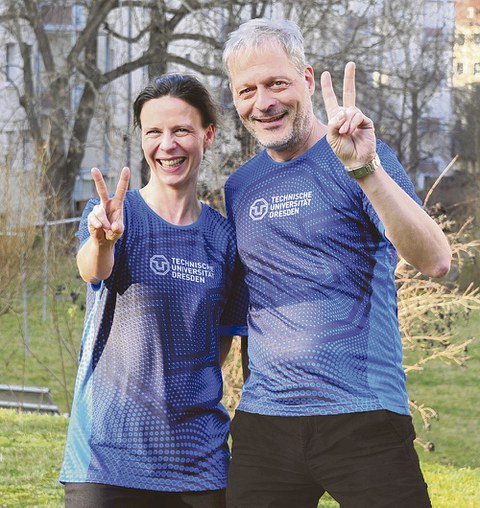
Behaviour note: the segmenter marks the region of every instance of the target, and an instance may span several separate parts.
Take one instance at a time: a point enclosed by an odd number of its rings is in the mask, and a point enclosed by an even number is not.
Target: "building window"
[[[464,67],[463,63],[459,62],[458,64],[457,62],[457,74],[462,75],[464,71]]]
[[[480,33],[475,33],[473,36],[473,38],[474,44],[479,45],[480,45]]]
[[[474,75],[476,75],[480,74],[480,62],[476,62],[474,65]]]
[[[388,85],[389,79],[389,78],[388,74],[382,73],[378,71],[374,71],[372,75],[373,82],[373,86],[376,88],[381,87],[379,86],[384,86]]]
[[[6,80],[9,82],[13,82],[14,80],[13,64],[14,60],[14,44],[12,43],[7,43],[6,46]]]
[[[456,39],[456,43],[459,45],[464,45],[465,43],[465,35],[463,34],[457,34]]]
[[[475,17],[475,13],[476,9],[474,7],[470,6],[468,7],[467,8],[467,18],[469,19],[473,19]]]
[[[86,18],[87,20],[86,11],[86,7],[79,5],[74,4],[73,9],[73,17],[75,25],[75,28],[80,31],[84,29],[86,25]]]

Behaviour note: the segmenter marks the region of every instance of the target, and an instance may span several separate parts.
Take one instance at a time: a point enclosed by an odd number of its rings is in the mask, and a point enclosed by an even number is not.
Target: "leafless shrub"
[[[26,273],[35,256],[33,247],[36,237],[36,223],[39,211],[39,198],[38,183],[31,173],[20,174],[13,169],[9,162],[11,158],[7,157],[6,165],[0,179],[0,315],[12,310],[12,303],[19,294],[20,289],[25,281]]]
[[[455,225],[442,214],[437,219],[449,238],[452,250],[452,276],[447,281],[425,278],[403,260],[398,264],[396,273],[398,289],[398,309],[400,326],[407,362],[404,366],[406,373],[423,370],[426,365],[434,362],[453,363],[464,367],[468,358],[468,345],[475,339],[471,337],[458,340],[453,332],[454,324],[460,320],[467,320],[471,311],[480,309],[480,289],[470,284],[463,291],[458,284],[458,275],[479,251],[480,241],[473,238],[471,220],[455,231]],[[435,410],[416,401],[409,401],[411,412],[420,414],[424,428],[428,430],[432,418],[439,418]],[[419,442],[423,447],[429,445]]]
[[[232,343],[232,346],[223,368],[224,386],[223,397],[222,401],[232,417],[239,400],[243,383],[243,374],[241,364],[241,358],[240,337],[235,337]]]

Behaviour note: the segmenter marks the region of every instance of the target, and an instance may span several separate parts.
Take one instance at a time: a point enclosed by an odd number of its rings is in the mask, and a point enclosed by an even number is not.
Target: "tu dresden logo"
[[[263,198],[259,198],[254,201],[250,208],[249,215],[252,220],[257,221],[263,219],[268,212],[268,202]]]
[[[153,271],[157,274],[162,275],[166,275],[170,270],[170,264],[168,260],[165,256],[161,255],[153,255],[150,260],[150,266]]]

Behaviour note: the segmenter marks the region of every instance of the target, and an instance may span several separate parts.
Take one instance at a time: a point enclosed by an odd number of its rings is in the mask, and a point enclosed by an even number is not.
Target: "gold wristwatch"
[[[380,166],[380,161],[377,153],[372,161],[359,167],[354,168],[350,168],[346,167],[349,175],[353,178],[358,180],[374,172],[376,168]]]

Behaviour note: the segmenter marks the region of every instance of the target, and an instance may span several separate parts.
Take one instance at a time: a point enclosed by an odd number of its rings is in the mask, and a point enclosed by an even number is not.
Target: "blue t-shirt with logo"
[[[324,137],[305,153],[289,162],[275,162],[264,150],[237,170],[228,180],[225,187],[227,214],[236,229],[238,251],[245,268],[245,278],[249,293],[248,344],[250,375],[243,388],[239,410],[268,415],[290,415],[301,416],[344,413],[386,409],[403,414],[409,414],[404,370],[402,366],[402,344],[398,326],[396,291],[394,278],[397,256],[375,211],[358,184],[349,176]],[[406,192],[417,201],[412,184],[393,152],[385,143],[377,141],[377,151],[385,169]]]
[[[219,336],[245,333],[247,299],[241,284],[241,269],[237,254],[233,227],[218,212],[204,204],[197,222],[187,226],[175,226],[165,221],[146,204],[138,191],[127,191],[124,206],[125,231],[115,246],[115,262],[111,277],[97,285],[88,285],[86,317],[64,460],[60,477],[61,482],[90,482],[157,491],[197,491],[221,489],[226,486],[229,451],[227,443],[229,416],[222,404],[222,377],[219,362]],[[82,243],[88,239],[87,217],[97,200],[91,200],[85,209],[77,235]]]

